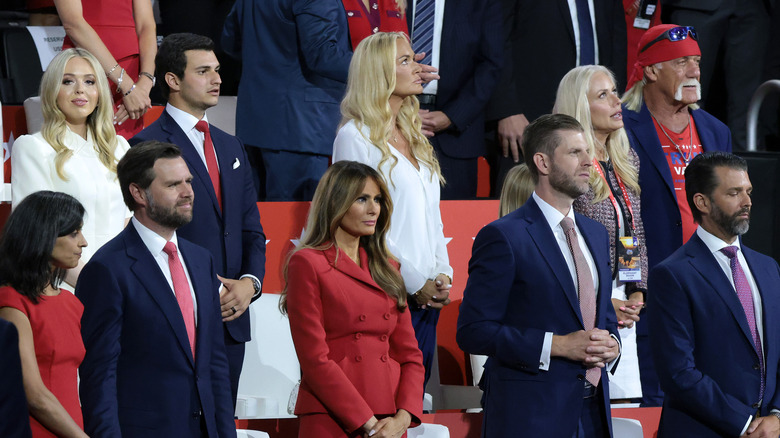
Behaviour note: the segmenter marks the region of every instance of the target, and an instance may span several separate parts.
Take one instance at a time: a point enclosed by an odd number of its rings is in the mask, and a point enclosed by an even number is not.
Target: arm
[[[222,321],[220,309],[220,297],[218,292],[220,287],[213,264],[213,260],[210,256],[210,273],[209,278],[213,280],[210,286],[212,291],[212,302],[208,304],[213,314],[208,320],[213,324],[208,328],[212,341],[211,362],[210,366],[212,390],[214,400],[216,427],[220,438],[236,437],[233,407],[233,400],[231,390],[229,374],[229,366],[224,343]]]
[[[425,372],[422,362],[422,354],[419,349],[412,324],[410,312],[406,309],[398,315],[398,321],[395,329],[389,339],[390,349],[389,354],[392,359],[399,363],[401,367],[400,384],[395,398],[396,402],[396,408],[405,410],[412,416],[411,422],[415,427],[421,423],[422,413],[422,404],[424,388],[424,376]]]
[[[121,349],[124,292],[117,279],[112,273],[112,269],[93,259],[84,268],[76,287],[76,295],[84,305],[81,330],[86,352],[85,357],[79,369],[80,382],[79,391],[83,410],[85,430],[89,435],[100,436],[121,436],[119,420],[117,393],[117,366]]]
[[[718,430],[722,435],[739,436],[750,416],[755,413],[755,409],[721,390],[718,383],[698,369],[693,353],[696,348],[693,314],[694,307],[689,296],[688,288],[680,283],[675,274],[667,266],[659,265],[650,272],[649,283],[654,285],[655,293],[649,296],[649,305],[652,310],[647,316],[651,333],[650,342],[662,388],[669,396],[674,397],[679,406],[685,406],[685,411],[694,416],[700,421]]]
[[[345,11],[340,1],[334,0],[298,0],[293,4],[300,49],[307,68],[322,76],[341,82],[346,83],[351,55]]]
[[[239,145],[242,155],[243,162],[241,166],[243,177],[242,234],[243,256],[241,273],[253,275],[262,283],[264,279],[266,258],[266,236],[263,230],[257,204],[257,192],[252,177],[252,172],[249,160],[244,145],[239,141]],[[258,294],[253,300],[259,297]]]
[[[155,70],[154,60],[157,50],[156,25],[153,14],[152,3],[147,0],[133,0],[133,7],[134,19],[139,48],[140,72],[146,72],[154,76]],[[134,85],[127,81],[122,82],[123,93],[127,93],[135,84],[135,88],[121,99],[125,110],[132,119],[139,119],[151,106],[151,101],[149,96],[153,82],[147,76],[138,74]],[[124,121],[120,113],[117,118],[120,123]],[[137,72],[131,72],[134,76]]]
[[[220,40],[222,48],[230,57],[240,60],[242,48],[241,20],[240,12],[243,8],[243,0],[237,0],[225,20],[223,27],[223,31]]]
[[[3,306],[0,310],[0,317],[14,324],[19,334],[19,346],[22,369],[23,383],[30,414],[47,429],[58,436],[67,437],[88,437],[75,422],[58,400],[43,383],[40,374],[35,353],[33,335],[29,320],[25,314],[17,309]]]
[[[373,418],[372,410],[335,360],[330,358],[330,350],[326,340],[323,306],[321,295],[334,293],[323,289],[319,277],[319,273],[305,255],[299,251],[290,258],[288,266],[288,286],[287,304],[292,337],[295,345],[305,383],[310,387],[313,394],[328,410],[333,417],[349,431],[357,430]]]

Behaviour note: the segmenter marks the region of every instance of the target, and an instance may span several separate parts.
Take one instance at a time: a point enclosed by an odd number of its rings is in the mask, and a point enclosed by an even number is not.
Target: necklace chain
[[[686,166],[689,164],[693,157],[694,148],[692,140],[693,127],[692,126],[692,118],[689,113],[689,122],[688,126],[689,132],[689,151],[688,156],[685,155],[679,145],[673,140],[664,127],[655,117],[651,115],[653,119],[658,125],[663,133],[676,149],[681,156]]]

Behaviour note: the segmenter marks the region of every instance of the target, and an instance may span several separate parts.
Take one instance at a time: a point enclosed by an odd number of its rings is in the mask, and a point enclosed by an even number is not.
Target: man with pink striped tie
[[[689,206],[698,227],[689,241],[651,271],[648,282],[653,292],[648,298],[651,345],[659,377],[665,396],[658,437],[720,437],[724,436],[775,437],[780,436],[780,392],[777,387],[780,357],[780,271],[777,261],[743,246],[740,236],[748,231],[752,205],[751,198],[752,187],[747,171],[747,164],[742,158],[724,152],[708,152],[695,157],[686,168],[685,187]]]
[[[192,437],[235,437],[228,368],[222,331],[218,281],[212,257],[207,250],[177,237],[176,230],[192,220],[194,196],[191,184],[193,179],[177,145],[148,140],[133,147],[117,165],[117,172],[125,203],[135,213],[125,230],[99,250],[82,271],[76,291],[85,308],[82,320],[82,334],[87,353],[80,369],[80,391],[86,432],[93,437],[134,437],[163,436]]]

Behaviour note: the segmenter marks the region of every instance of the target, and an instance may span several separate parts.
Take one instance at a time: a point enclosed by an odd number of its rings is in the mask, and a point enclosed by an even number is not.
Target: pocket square
[[[237,169],[240,165],[240,162],[238,158],[236,158],[234,163],[233,164],[233,169]]]

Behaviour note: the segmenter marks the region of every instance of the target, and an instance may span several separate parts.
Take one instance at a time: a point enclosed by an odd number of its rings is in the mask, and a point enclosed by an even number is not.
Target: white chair
[[[428,424],[424,423],[417,427],[408,429],[407,434],[407,438],[449,438],[450,436],[449,430],[446,426],[435,424]]]
[[[236,429],[237,438],[270,438],[269,433],[253,430]]]
[[[252,341],[246,344],[246,352],[239,384],[236,414],[239,418],[294,418],[295,416],[287,413],[287,406],[292,390],[300,379],[300,369],[290,332],[289,320],[278,309],[280,295],[267,293],[263,295],[251,305],[250,315],[252,331]]]
[[[633,419],[612,417],[613,436],[617,438],[643,438],[643,430],[640,421]]]
[[[209,123],[215,126],[231,135],[235,135],[237,96],[220,96],[217,105],[214,107],[210,108],[206,111]]]
[[[32,134],[38,132],[41,130],[43,119],[42,109],[40,96],[34,96],[26,99],[23,104],[24,108],[27,127],[27,133]]]

